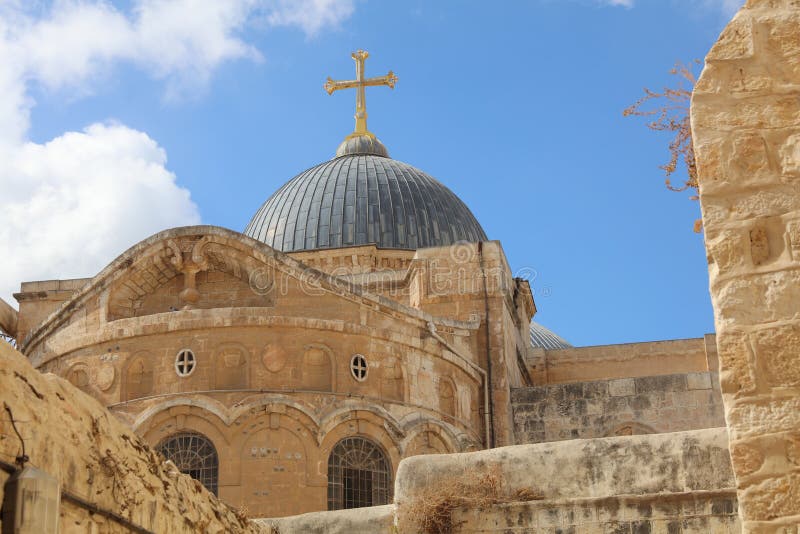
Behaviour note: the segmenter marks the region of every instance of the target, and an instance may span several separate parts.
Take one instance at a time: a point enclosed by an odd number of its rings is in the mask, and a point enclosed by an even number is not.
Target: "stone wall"
[[[596,534],[739,534],[741,530],[737,515],[736,499],[733,491],[721,492],[702,492],[671,496],[651,495],[640,497],[614,497],[556,502],[542,502],[534,501],[503,504],[481,509],[460,509],[454,514],[453,521],[459,524],[459,532],[474,534],[492,533],[515,534],[548,533],[577,534],[583,533]]]
[[[690,373],[561,384],[515,389],[512,394],[516,443],[534,443],[582,438],[667,432],[720,427],[726,425],[716,373],[698,372]]]
[[[492,473],[501,483],[504,497],[493,504],[454,508],[452,517],[453,533],[487,533],[492,532],[538,534],[570,533],[671,534],[732,534],[740,532],[736,497],[725,428],[642,436],[631,436],[505,447],[470,453],[419,456],[403,460],[397,472],[394,503],[388,506],[314,513],[278,519],[260,519],[255,522],[285,534],[413,534],[421,531],[408,512],[421,499],[436,498],[440,491],[446,494],[454,478]]]
[[[800,189],[800,20],[800,4],[795,0],[749,0],[725,29],[706,58],[706,66],[697,83],[691,105],[692,129],[699,176],[700,197],[709,263],[710,287],[718,337],[721,383],[744,530],[748,532],[795,532],[800,521]]]
[[[459,510],[454,517],[456,523],[463,521],[457,532],[600,532],[641,533],[648,532],[719,533],[738,532],[734,483],[727,448],[727,436],[724,428],[642,436],[633,436],[514,446],[470,453],[417,457],[403,460],[398,471],[395,492],[400,532],[416,532],[413,524],[404,523],[404,511],[426,487],[448,486],[450,477],[496,469],[506,493],[513,496],[519,489],[534,489],[541,499],[530,501],[515,499],[487,507]]]
[[[529,373],[535,385],[554,384],[684,373],[717,371],[716,343],[714,334],[708,334],[702,338],[697,338],[568,348],[555,350],[534,349],[526,362]]]
[[[42,375],[6,343],[0,341],[0,398],[3,410],[0,415],[0,458],[6,466],[21,454],[21,444],[12,426],[7,405],[22,437],[29,463],[57,478],[61,485],[60,532],[101,532],[118,533],[131,532],[132,527],[99,512],[97,508],[116,515],[148,532],[195,533],[270,532],[265,528],[248,522],[208,492],[197,482],[182,474],[156,454],[127,427],[118,421],[96,401],[64,380],[52,375]],[[4,470],[0,470],[0,499],[9,474]]]

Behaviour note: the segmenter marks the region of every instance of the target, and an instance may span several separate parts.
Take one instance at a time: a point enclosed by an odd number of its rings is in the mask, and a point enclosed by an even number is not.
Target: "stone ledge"
[[[393,532],[395,512],[395,505],[389,505],[332,511],[315,512],[294,516],[274,519],[266,518],[252,520],[255,524],[265,529],[266,532],[276,532],[280,534],[388,534]]]

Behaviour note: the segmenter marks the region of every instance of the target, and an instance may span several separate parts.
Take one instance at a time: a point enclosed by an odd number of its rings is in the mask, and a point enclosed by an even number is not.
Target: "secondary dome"
[[[536,322],[531,321],[530,328],[530,337],[533,347],[549,350],[556,350],[570,348],[574,347],[571,344],[547,328]]]
[[[408,164],[372,153],[373,145],[362,145],[364,152],[360,152],[358,146],[349,145],[347,154],[308,169],[286,183],[261,206],[244,230],[244,234],[285,252],[374,244],[380,248],[411,249],[451,245],[459,241],[477,242],[487,239],[485,232],[467,206],[448,188],[427,174]]]

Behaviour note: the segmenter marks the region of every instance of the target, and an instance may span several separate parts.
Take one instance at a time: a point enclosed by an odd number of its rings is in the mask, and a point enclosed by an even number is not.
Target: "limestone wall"
[[[506,489],[535,488],[544,500],[561,500],[621,496],[731,490],[734,483],[727,446],[727,437],[724,427],[675,433],[629,436],[512,446],[469,453],[418,456],[403,460],[398,470],[395,485],[395,503],[401,506],[424,488],[455,475],[478,472],[492,466],[496,467]]]
[[[698,338],[582,347],[554,350],[539,349],[532,352],[526,363],[534,383],[538,385],[566,383],[684,373],[716,371],[717,364],[715,336],[709,333],[703,338]]]
[[[693,135],[699,175],[700,196],[709,262],[710,286],[715,315],[720,363],[720,377],[745,532],[795,532],[800,520],[800,189],[800,3],[792,0],[750,0],[728,25],[706,58],[706,66],[696,86],[691,109]]]
[[[447,484],[448,477],[466,473],[476,473],[497,468],[507,494],[513,495],[519,489],[533,489],[540,493],[541,499],[532,501],[518,499],[486,507],[459,509],[452,518],[458,532],[477,532],[528,533],[532,532],[615,533],[738,533],[740,529],[736,513],[736,502],[725,428],[645,436],[633,436],[507,447],[472,453],[411,458],[400,464],[395,489],[400,532],[415,532],[413,526],[403,522],[403,508],[428,485]]]
[[[582,438],[667,432],[720,427],[726,425],[716,373],[700,372],[562,384],[514,389],[512,396],[516,443],[534,443]]]
[[[413,534],[421,531],[417,524],[409,520],[409,511],[420,498],[435,498],[439,492],[446,493],[453,478],[493,472],[501,483],[505,498],[494,504],[455,508],[452,517],[453,533],[520,533],[731,534],[740,532],[736,499],[725,428],[642,436],[631,436],[505,447],[470,453],[419,456],[403,460],[397,472],[394,504],[380,507],[314,513],[285,518],[255,520],[259,525],[276,529],[282,534],[308,533],[343,534]]]
[[[0,460],[11,463],[21,452],[21,444],[12,427],[5,405],[9,407],[23,440],[30,463],[60,480],[62,490],[100,509],[117,514],[147,532],[194,533],[198,532],[217,533],[259,532],[267,530],[246,521],[208,492],[197,482],[170,467],[127,427],[119,422],[94,400],[61,378],[41,374],[7,344],[0,342],[0,400],[3,410],[0,420]],[[60,533],[104,532],[125,533],[132,531],[130,525],[126,526],[99,513],[92,513],[73,499],[62,497],[60,513]],[[0,470],[0,497],[9,474]]]
[[[452,519],[459,524],[458,532],[474,534],[500,533],[505,534],[556,533],[570,533],[670,534],[674,533],[693,534],[739,534],[741,530],[737,515],[736,499],[733,491],[678,495],[674,496],[651,495],[640,497],[616,497],[556,502],[542,502],[536,501],[509,503],[481,509],[459,509]]]

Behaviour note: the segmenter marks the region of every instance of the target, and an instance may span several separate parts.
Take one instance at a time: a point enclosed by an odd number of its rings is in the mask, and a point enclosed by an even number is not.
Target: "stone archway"
[[[709,264],[710,288],[714,308],[720,364],[720,378],[744,532],[777,532],[800,523],[800,4],[787,0],[749,0],[725,29],[705,60],[707,64],[696,86],[691,105],[692,129],[699,176],[700,197]]]

